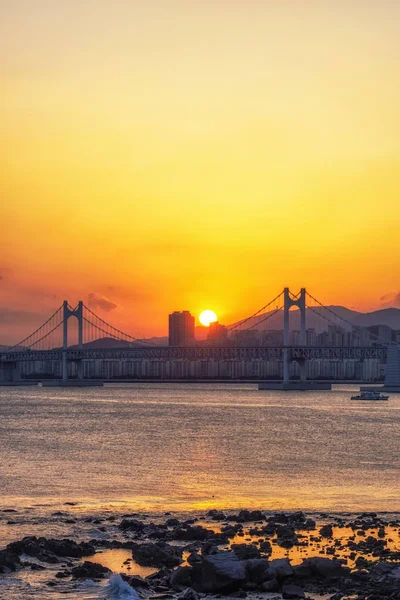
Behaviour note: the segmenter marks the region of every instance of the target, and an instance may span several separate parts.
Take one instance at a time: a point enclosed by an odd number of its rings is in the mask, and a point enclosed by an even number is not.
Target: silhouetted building
[[[189,311],[176,311],[169,315],[169,346],[180,346],[193,344],[195,339],[195,318],[191,315]]]
[[[216,344],[224,344],[227,340],[228,336],[228,332],[226,326],[222,325],[217,321],[210,323],[209,327],[208,336],[207,340]]]

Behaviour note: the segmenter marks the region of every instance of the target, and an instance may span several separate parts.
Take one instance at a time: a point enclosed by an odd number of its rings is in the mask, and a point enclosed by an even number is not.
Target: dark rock
[[[178,597],[178,600],[199,600],[199,596],[196,591],[190,588],[186,588]]]
[[[294,567],[295,575],[299,577],[318,577],[324,579],[333,579],[349,575],[350,569],[343,566],[339,560],[319,557],[313,557],[304,560],[301,564]]]
[[[150,566],[158,568],[163,567],[174,567],[180,564],[182,556],[182,549],[177,547],[170,546],[162,541],[157,544],[156,544],[150,542],[141,544],[133,543],[132,550],[134,560],[141,566]]]
[[[230,593],[239,589],[241,585],[246,579],[246,561],[240,561],[233,552],[222,552],[212,555],[203,557],[201,564],[194,567],[194,588],[198,591],[208,593]]]
[[[208,555],[216,554],[220,552],[219,548],[213,542],[209,541],[206,542],[201,545],[202,554],[203,556]]]
[[[221,511],[215,510],[217,509],[213,509],[207,512],[207,516],[211,518],[213,520],[217,521],[221,520],[225,520],[226,518],[225,514]]]
[[[131,587],[136,588],[149,588],[149,582],[145,579],[137,575],[130,576],[130,575],[121,574],[121,576]]]
[[[127,530],[132,531],[141,532],[145,529],[145,525],[142,522],[135,519],[123,519],[119,525],[118,526],[121,530],[125,531]]]
[[[198,563],[200,563],[202,559],[201,555],[195,552],[192,552],[187,558],[187,562],[191,565]]]
[[[163,580],[168,579],[168,581],[170,577],[172,572],[171,570],[165,567],[163,567],[158,571],[152,574],[147,576],[145,579],[150,582]]]
[[[333,537],[333,529],[331,525],[324,525],[319,531],[319,532],[322,537],[329,538]]]
[[[226,518],[227,520],[232,521],[240,522],[241,523],[255,521],[262,521],[265,517],[261,511],[257,511],[241,510],[238,515],[232,515]]]
[[[111,572],[109,569],[99,564],[86,561],[82,564],[72,568],[71,573],[72,577],[76,579],[80,578],[89,579],[100,579],[110,574]]]
[[[193,571],[192,567],[188,566],[180,566],[172,572],[170,580],[170,584],[173,589],[177,591],[182,591],[186,588],[192,586],[192,577]]]
[[[378,537],[380,538],[384,538],[385,536],[385,530],[382,526],[378,531]]]
[[[261,586],[262,591],[269,593],[271,593],[278,592],[280,588],[277,579],[273,579],[269,580],[262,583]]]
[[[19,541],[10,543],[7,547],[8,551],[19,555],[23,553],[36,557],[43,561],[53,563],[58,562],[56,557],[62,557],[81,558],[95,553],[95,548],[92,544],[84,542],[78,543],[69,539],[49,539],[42,537],[38,538],[35,536],[28,536]]]
[[[178,519],[174,518],[168,518],[165,524],[168,527],[176,527],[180,525],[180,521]]]
[[[277,579],[279,582],[291,576],[294,572],[289,560],[285,558],[280,559],[276,559],[269,562],[267,572],[267,579]]]
[[[255,559],[261,558],[260,552],[258,548],[252,544],[232,544],[231,549],[236,555],[240,560]]]
[[[296,599],[303,599],[305,598],[305,594],[303,590],[299,587],[295,585],[288,584],[284,584],[282,588],[282,597],[284,600],[289,599],[287,600]]]
[[[246,580],[253,583],[260,584],[264,582],[267,578],[268,566],[268,560],[264,558],[256,559],[251,559],[246,561]]]
[[[175,540],[190,541],[198,541],[211,540],[216,541],[215,543],[219,544],[228,542],[228,537],[224,534],[217,534],[213,531],[209,529],[203,527],[199,525],[195,526],[190,525],[186,527],[178,527],[171,531],[169,535],[170,538]]]
[[[15,571],[22,566],[20,560],[18,553],[7,549],[0,551],[0,573],[7,573]]]

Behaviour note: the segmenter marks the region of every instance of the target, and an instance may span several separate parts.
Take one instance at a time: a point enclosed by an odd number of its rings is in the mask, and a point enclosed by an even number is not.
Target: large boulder
[[[182,557],[182,549],[180,548],[171,546],[163,542],[153,543],[149,542],[144,544],[133,543],[132,548],[133,559],[141,566],[147,566],[159,568],[164,567],[172,568],[180,564]]]
[[[19,555],[6,549],[1,551],[0,552],[0,573],[8,573],[17,570],[21,565]]]
[[[246,571],[246,561],[240,561],[234,552],[220,552],[219,553],[203,557],[202,562],[194,567],[194,588],[198,591],[208,593],[228,593],[233,592],[239,589],[242,583],[246,581],[247,574]]]
[[[277,579],[278,581],[282,581],[287,578],[293,575],[294,571],[288,559],[283,558],[281,559],[276,559],[269,562],[268,567],[266,574],[266,579]]]
[[[312,557],[304,560],[301,564],[294,567],[294,572],[297,577],[304,578],[314,577],[324,579],[334,579],[346,576],[350,573],[350,569],[344,566],[339,560],[319,557]]]
[[[172,572],[170,580],[170,585],[174,590],[178,591],[182,591],[186,588],[190,587],[192,584],[192,575],[193,571],[192,567],[186,566],[180,566]]]
[[[259,585],[267,579],[268,575],[268,560],[265,558],[258,558],[254,559],[246,560],[246,567],[247,581]]]

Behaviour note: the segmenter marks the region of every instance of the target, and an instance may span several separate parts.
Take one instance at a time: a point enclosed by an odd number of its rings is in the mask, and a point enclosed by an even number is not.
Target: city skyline
[[[216,312],[221,322],[230,324],[289,282],[293,290],[303,285],[331,303],[366,311],[400,303],[399,181],[398,177],[400,126],[398,115],[400,86],[394,76],[400,61],[397,38],[400,7],[397,2],[310,0],[290,4],[275,2],[238,1],[229,6],[219,2],[188,3],[177,0],[151,0],[145,3],[105,2],[83,4],[75,0],[62,4],[38,0],[32,12],[23,0],[4,1],[0,7],[3,60],[0,69],[4,168],[2,172],[0,295],[1,337],[7,328],[28,331],[65,298],[83,299],[123,329],[151,337],[165,328],[165,314],[187,306],[196,315],[208,307]]]

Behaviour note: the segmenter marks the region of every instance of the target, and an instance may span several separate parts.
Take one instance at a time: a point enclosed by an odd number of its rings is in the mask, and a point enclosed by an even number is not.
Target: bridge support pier
[[[22,381],[21,376],[21,364],[18,360],[17,362],[0,363],[0,385],[7,385]]]
[[[361,386],[361,391],[376,389],[387,392],[396,393],[400,393],[400,345],[390,344],[387,349],[387,358],[385,379],[383,387],[379,386]]]

